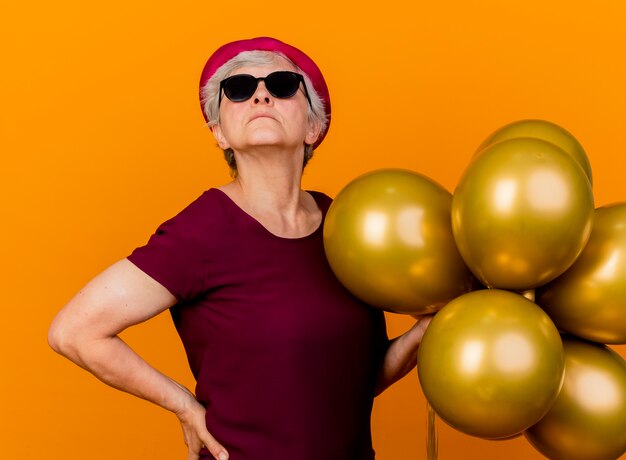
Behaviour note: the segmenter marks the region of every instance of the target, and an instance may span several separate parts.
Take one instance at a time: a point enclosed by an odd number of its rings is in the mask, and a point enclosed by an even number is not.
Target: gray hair
[[[323,102],[315,90],[308,76],[289,59],[281,53],[269,51],[246,51],[239,54],[221,66],[207,82],[201,90],[201,105],[207,120],[207,126],[212,127],[220,124],[219,104],[220,82],[229,76],[237,69],[245,66],[258,65],[269,65],[275,62],[277,57],[281,57],[293,66],[295,71],[303,75],[304,80],[310,99],[311,104],[307,104],[308,122],[321,125],[321,133],[325,132],[328,125],[328,121]],[[237,177],[237,167],[233,150],[229,148],[224,150],[224,156],[230,168],[232,177]],[[305,144],[303,167],[304,168],[313,155],[313,145]]]

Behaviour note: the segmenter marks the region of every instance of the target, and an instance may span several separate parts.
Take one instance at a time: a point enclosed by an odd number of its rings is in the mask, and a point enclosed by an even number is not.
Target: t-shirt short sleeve
[[[202,211],[205,194],[203,195],[174,217],[161,224],[145,245],[135,249],[127,258],[131,262],[170,291],[180,301],[188,301],[196,298],[207,289],[206,284],[206,271],[207,259],[206,234],[202,234],[206,224],[207,217]]]

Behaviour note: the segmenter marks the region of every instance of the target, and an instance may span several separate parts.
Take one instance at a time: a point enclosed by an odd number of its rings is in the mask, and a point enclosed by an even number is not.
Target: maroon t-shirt
[[[185,348],[192,371],[197,381],[196,396],[207,408],[206,422],[208,429],[229,451],[231,460],[369,460],[374,458],[371,441],[370,420],[376,374],[387,345],[387,337],[383,313],[357,300],[337,281],[325,258],[322,235],[323,224],[311,235],[293,239],[279,237],[271,233],[218,189],[209,189],[176,216],[161,225],[145,246],[135,249],[128,259],[170,291],[179,301],[170,311]],[[324,216],[332,200],[324,194],[311,192]]]

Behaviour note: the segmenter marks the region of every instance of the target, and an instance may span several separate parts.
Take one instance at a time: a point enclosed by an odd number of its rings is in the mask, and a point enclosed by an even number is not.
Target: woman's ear
[[[221,125],[217,124],[210,127],[211,130],[220,148],[223,150],[230,148],[230,145],[225,138],[221,129]]]
[[[317,121],[309,123],[309,129],[307,132],[305,139],[305,144],[311,145],[316,142],[320,135],[322,126],[320,122]]]

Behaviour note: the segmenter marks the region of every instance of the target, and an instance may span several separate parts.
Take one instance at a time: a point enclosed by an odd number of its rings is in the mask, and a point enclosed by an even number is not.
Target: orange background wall
[[[490,132],[511,121],[528,117],[551,120],[570,130],[586,148],[593,168],[597,206],[626,199],[626,59],[626,3],[620,0],[574,1],[563,0],[402,2],[274,1],[73,1],[43,2],[0,0],[0,131],[3,264],[0,278],[3,291],[0,380],[0,457],[8,459],[183,459],[186,452],[176,417],[145,402],[106,387],[91,376],[53,353],[46,344],[47,327],[57,310],[94,275],[145,242],[157,225],[183,208],[205,189],[228,181],[227,168],[201,116],[196,97],[198,75],[208,55],[225,41],[261,35],[275,36],[306,50],[322,68],[330,86],[334,111],[330,133],[306,172],[304,185],[333,195],[358,174],[382,167],[403,167],[424,173],[452,191],[475,148]],[[377,399],[373,416],[375,444],[379,460],[425,459],[426,410],[414,372]],[[124,333],[124,338],[150,362],[174,378],[193,388],[180,343],[166,314]],[[486,441],[466,436],[439,423],[440,459],[533,459],[542,457],[521,438],[509,441]],[[398,335],[411,325],[409,318],[389,314],[389,335]],[[623,357],[626,346],[616,346]]]

